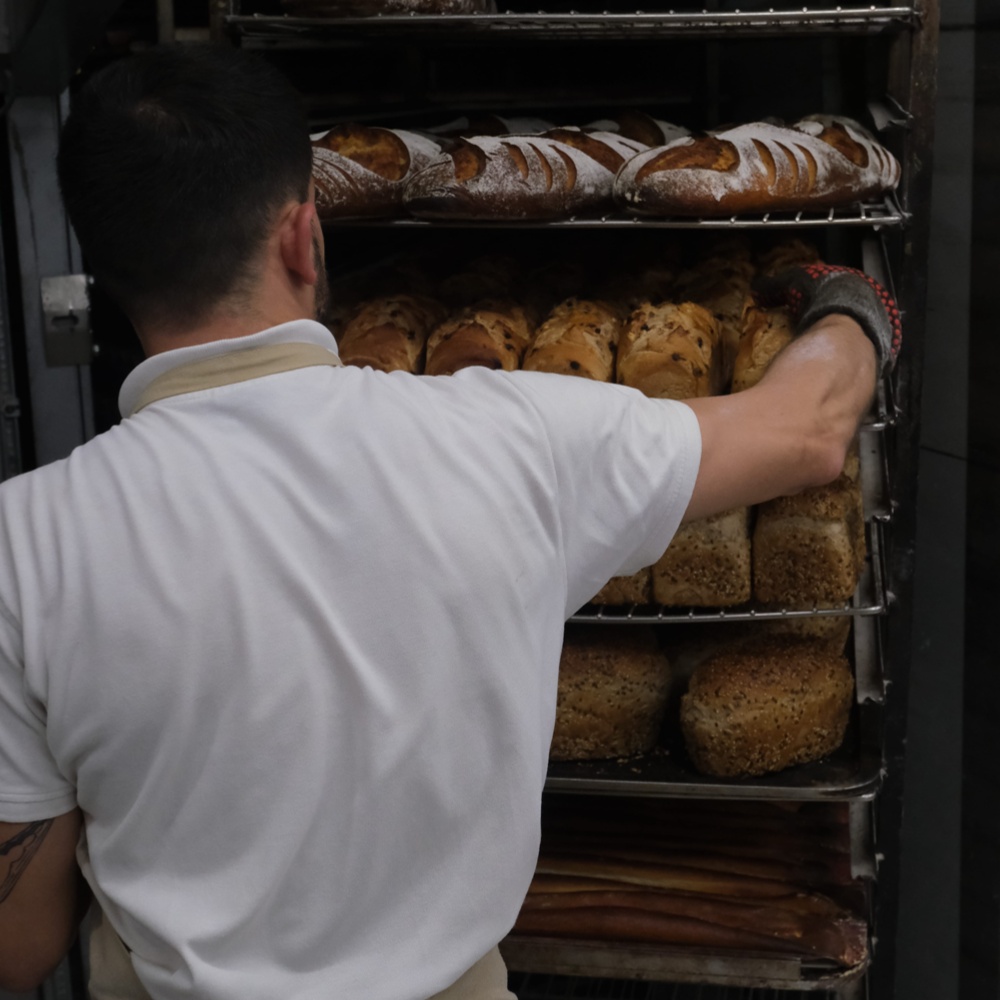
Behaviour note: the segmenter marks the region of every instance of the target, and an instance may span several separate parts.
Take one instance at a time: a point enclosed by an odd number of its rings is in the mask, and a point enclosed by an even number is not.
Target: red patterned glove
[[[874,344],[883,374],[892,369],[900,348],[902,335],[899,309],[893,297],[875,280],[860,270],[817,263],[788,269],[773,277],[760,277],[754,281],[754,290],[763,306],[784,306],[788,308],[797,332],[802,332],[826,315],[840,313],[854,318]]]

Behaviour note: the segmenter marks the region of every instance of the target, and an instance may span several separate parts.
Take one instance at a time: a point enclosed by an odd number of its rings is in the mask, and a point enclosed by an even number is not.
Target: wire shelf
[[[610,213],[590,217],[574,216],[565,219],[543,220],[528,220],[502,219],[486,221],[405,218],[353,219],[323,219],[324,226],[332,228],[363,227],[379,227],[426,229],[436,228],[493,229],[631,229],[717,230],[752,229],[777,230],[832,226],[843,227],[866,227],[874,231],[905,225],[910,217],[900,207],[894,195],[890,193],[880,200],[814,212],[805,211],[731,216],[722,218],[680,217],[661,218]]]
[[[760,36],[772,34],[842,32],[852,34],[873,34],[916,27],[921,19],[912,6],[865,6],[751,10],[706,10],[647,12],[492,13],[466,14],[389,14],[366,16],[228,15],[226,25],[248,45],[321,46],[392,35],[490,40],[515,36],[522,40],[543,39],[637,40],[675,36]]]

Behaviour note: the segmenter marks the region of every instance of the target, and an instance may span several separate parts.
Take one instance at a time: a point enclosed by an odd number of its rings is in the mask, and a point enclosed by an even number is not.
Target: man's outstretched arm
[[[847,451],[874,394],[879,361],[873,342],[852,317],[835,313],[826,315],[778,354],[762,380],[749,390],[727,396],[686,400],[698,418],[702,436],[702,460],[694,491],[684,519],[693,520],[727,509],[757,503],[831,481],[841,472]]]

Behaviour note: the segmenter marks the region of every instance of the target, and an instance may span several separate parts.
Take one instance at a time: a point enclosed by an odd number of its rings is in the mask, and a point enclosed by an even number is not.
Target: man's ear
[[[283,261],[286,267],[298,280],[307,285],[315,285],[318,279],[314,246],[314,228],[317,224],[315,204],[310,200],[290,207],[282,218],[280,236],[280,248]]]

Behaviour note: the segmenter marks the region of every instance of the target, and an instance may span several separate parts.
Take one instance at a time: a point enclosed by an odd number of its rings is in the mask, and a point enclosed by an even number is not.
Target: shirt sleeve
[[[516,386],[527,396],[544,424],[551,450],[556,485],[554,503],[562,534],[568,585],[567,615],[574,613],[613,576],[631,574],[660,558],[679,526],[693,492],[701,457],[701,436],[697,419],[691,408],[677,401],[651,399],[630,388],[560,375],[517,372]]]
[[[76,805],[75,789],[60,773],[47,745],[44,708],[32,697],[25,686],[21,629],[13,615],[0,600],[0,822],[26,822],[54,817],[69,811]]]

